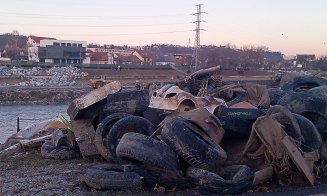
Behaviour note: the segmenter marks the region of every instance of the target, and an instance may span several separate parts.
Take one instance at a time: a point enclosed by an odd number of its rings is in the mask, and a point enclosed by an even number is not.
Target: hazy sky
[[[20,34],[28,35],[49,36],[59,39],[70,39],[104,44],[127,45],[135,46],[156,43],[176,44],[185,46],[194,45],[195,30],[195,16],[191,14],[196,12],[196,4],[203,3],[203,10],[209,14],[203,14],[202,19],[207,22],[202,24],[202,28],[206,30],[201,32],[201,44],[208,45],[223,45],[230,43],[240,47],[244,45],[266,46],[273,51],[280,51],[287,55],[306,53],[320,55],[327,55],[327,0],[321,0],[164,0],[160,1],[150,0],[119,0],[115,1],[109,0],[0,0],[0,33],[12,32],[12,30],[18,30]]]

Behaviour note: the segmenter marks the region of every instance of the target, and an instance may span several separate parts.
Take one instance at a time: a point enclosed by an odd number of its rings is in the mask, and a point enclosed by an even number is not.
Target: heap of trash
[[[197,187],[201,193],[235,194],[245,192],[271,180],[284,185],[293,185],[306,183],[311,186],[318,184],[326,175],[327,145],[327,79],[308,75],[295,76],[275,88],[268,88],[263,85],[246,83],[238,84],[228,84],[221,80],[215,67],[198,71],[174,84],[159,85],[151,84],[148,89],[138,90],[124,90],[119,82],[115,81],[74,100],[70,105],[67,111],[71,121],[62,120],[62,126],[53,130],[41,147],[42,156],[46,158],[58,159],[101,157],[104,161],[87,169],[85,173],[85,183],[92,188],[117,190],[142,187],[163,191]],[[13,146],[21,143],[15,136],[7,144],[6,152],[12,150]],[[45,123],[37,133],[48,133]],[[34,144],[40,141],[34,135],[31,139]],[[283,77],[289,77],[286,73]]]

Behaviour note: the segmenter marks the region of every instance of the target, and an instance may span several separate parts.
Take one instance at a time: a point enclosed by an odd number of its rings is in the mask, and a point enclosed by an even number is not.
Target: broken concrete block
[[[95,131],[90,119],[87,119],[83,120],[72,120],[73,130],[76,140],[79,146],[81,155],[85,158],[85,157],[96,156],[94,155],[99,155],[99,153],[94,143],[95,133]]]
[[[73,101],[72,101],[67,110],[68,115],[69,115],[71,120],[82,119],[84,114],[82,113],[87,113],[88,110],[94,110],[95,105],[101,105],[105,103],[106,101],[107,95],[110,94],[115,93],[121,90],[122,86],[120,82],[116,81],[113,82],[108,84],[104,86],[94,90],[88,93],[83,96],[78,98]]]

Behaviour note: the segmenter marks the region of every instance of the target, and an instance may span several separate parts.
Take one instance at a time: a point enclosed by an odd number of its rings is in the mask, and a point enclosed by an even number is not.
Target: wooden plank
[[[87,157],[92,156],[99,155],[99,153],[94,143],[95,133],[95,131],[90,119],[85,119],[83,120],[72,120],[73,129],[75,137],[80,149],[81,154],[83,157]]]
[[[282,140],[282,144],[283,144],[285,148],[292,160],[295,164],[298,169],[309,183],[313,186],[315,182],[315,177],[304,158],[300,150],[294,143],[290,138],[289,136],[285,136]]]
[[[114,81],[104,86],[94,90],[88,93],[83,96],[78,98],[73,101],[72,101],[67,110],[68,115],[69,115],[71,120],[75,120],[77,116],[84,112],[86,112],[88,108],[89,108],[97,103],[105,100],[108,94],[116,93],[116,92],[120,91],[122,87],[121,83],[117,81]]]

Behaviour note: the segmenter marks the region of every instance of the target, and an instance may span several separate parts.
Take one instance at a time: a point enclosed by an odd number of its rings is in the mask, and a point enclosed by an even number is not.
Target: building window
[[[61,43],[61,46],[66,46],[66,43]]]
[[[60,43],[56,42],[54,42],[53,45],[56,46],[60,46]]]
[[[74,42],[73,47],[77,47],[77,44],[75,43]]]
[[[78,44],[78,47],[82,47],[82,44]]]
[[[71,46],[71,43],[67,43],[67,46]]]

